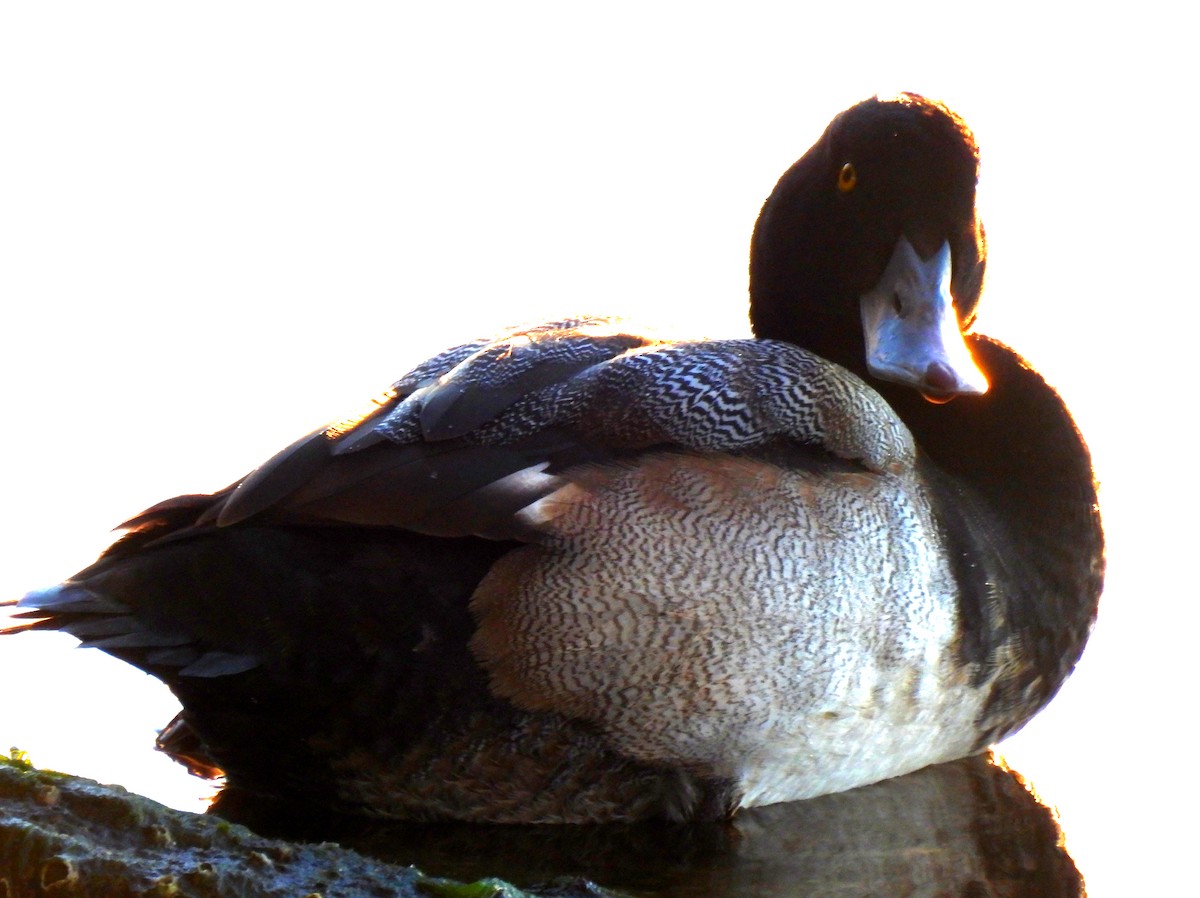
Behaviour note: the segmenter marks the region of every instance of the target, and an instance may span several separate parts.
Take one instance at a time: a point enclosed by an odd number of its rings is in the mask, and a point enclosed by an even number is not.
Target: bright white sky
[[[1095,450],[1109,520],[1112,576],[1100,629],[1078,675],[1050,711],[1012,744],[1010,757],[1062,811],[1069,841],[1095,895],[1122,893],[1118,853],[1104,847],[1116,832],[1111,797],[1131,779],[1173,791],[1173,765],[1154,753],[1184,740],[1177,714],[1195,704],[1170,693],[1196,628],[1194,576],[1183,565],[1194,533],[1166,516],[1193,508],[1196,492],[1182,431],[1195,319],[1195,184],[1191,48],[1161,3],[1122,4],[1120,14],[1013,5],[986,17],[956,4],[843,4],[815,14],[804,4],[738,4],[723,11],[672,3],[538,4],[239,3],[189,5],[146,2],[7,4],[0,14],[0,413],[6,423],[0,592],[9,597],[62,578],[90,561],[117,522],[168,495],[220,488],[311,427],[343,413],[434,349],[508,323],[586,309],[638,315],[669,329],[743,334],[747,246],[755,214],[780,173],[813,142],[833,113],[872,93],[911,89],[944,99],[966,116],[984,148],[981,199],[993,251],[981,328],[1018,346],[1066,394]],[[0,739],[44,764],[119,783],[182,804],[205,790],[184,778],[156,779],[171,764],[146,749],[173,711],[153,683],[94,652],[65,652],[69,640],[30,637],[0,644]],[[1133,765],[1118,788],[1112,766]]]

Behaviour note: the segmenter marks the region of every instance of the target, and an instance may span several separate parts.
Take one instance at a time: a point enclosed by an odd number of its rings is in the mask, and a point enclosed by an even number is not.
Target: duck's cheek
[[[905,236],[900,237],[880,281],[860,298],[860,304],[869,371],[876,377],[915,388],[932,401],[947,401],[957,395],[985,393],[988,387],[986,378],[974,362],[961,333],[950,290],[952,276],[950,244],[945,241],[938,250],[926,258],[921,257]]]

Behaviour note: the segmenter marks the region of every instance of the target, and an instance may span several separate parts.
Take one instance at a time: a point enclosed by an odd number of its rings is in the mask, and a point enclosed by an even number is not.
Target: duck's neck
[[[961,652],[982,681],[998,673],[984,716],[985,742],[995,741],[1019,727],[1051,698],[1076,664],[1094,620],[1103,578],[1103,539],[1089,451],[1060,398],[1015,352],[988,338],[972,337],[972,352],[990,378],[990,391],[982,397],[961,397],[945,405],[931,405],[911,390],[874,383],[908,425],[922,451],[928,478],[940,483],[939,514],[952,550],[961,592],[964,628]]]

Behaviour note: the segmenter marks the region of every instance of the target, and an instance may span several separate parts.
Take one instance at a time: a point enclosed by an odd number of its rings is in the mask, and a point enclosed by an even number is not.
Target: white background
[[[1111,543],[1109,586],[1093,645],[1063,695],[1004,752],[1061,811],[1068,844],[1096,897],[1166,889],[1185,837],[1163,809],[1197,804],[1188,748],[1195,703],[1194,443],[1196,286],[1195,69],[1182,27],[1157,3],[1127,4],[1110,13],[1045,4],[972,14],[967,4],[843,4],[819,14],[800,4],[738,4],[737,12],[684,4],[68,3],[6,4],[0,12],[0,421],[6,429],[0,471],[0,595],[11,597],[63,578],[92,559],[118,522],[167,495],[221,488],[298,435],[360,403],[431,351],[509,323],[588,309],[640,316],[667,329],[728,335],[745,333],[747,243],[757,210],[779,176],[840,109],[872,93],[910,89],[946,100],[969,120],[984,150],[981,202],[993,251],[980,329],[1018,346],[1066,395],[1096,455]],[[58,636],[0,641],[0,747],[20,746],[39,764],[118,783],[185,807],[210,790],[149,749],[173,708],[156,682]]]

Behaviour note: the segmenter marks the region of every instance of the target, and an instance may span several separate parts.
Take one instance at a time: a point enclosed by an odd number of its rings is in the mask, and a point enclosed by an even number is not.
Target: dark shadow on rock
[[[866,895],[1043,896],[1070,898],[1084,894],[1083,878],[1062,846],[1062,834],[1051,812],[1032,796],[1020,777],[985,755],[933,767],[865,788],[810,800],[743,811],[727,824],[650,824],[590,826],[491,826],[450,824],[368,825],[312,819],[297,808],[280,808],[226,794],[220,812],[264,831],[290,831],[290,835],[336,834],[340,842],[377,857],[467,880],[493,875],[530,887],[562,875],[580,876],[613,888],[658,896],[862,896]]]
[[[1017,774],[982,756],[938,766],[851,792],[743,811],[730,824],[646,824],[622,826],[560,827],[404,826],[347,837],[347,842],[368,854],[466,879],[493,874],[524,886],[568,873],[617,889],[654,896],[823,896],[827,898],[912,895],[981,898],[1006,896],[1072,898],[1085,894],[1082,877],[1062,845],[1062,834],[1052,812],[1036,800]]]

